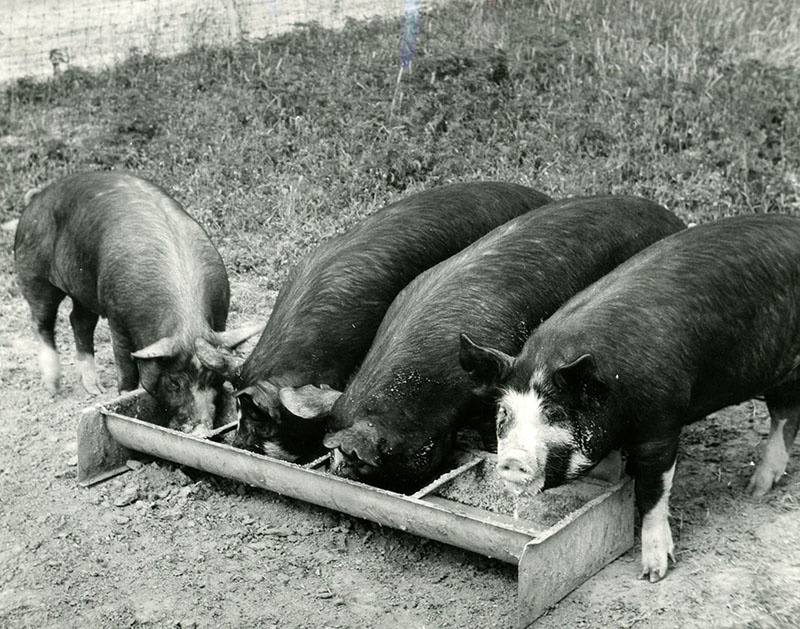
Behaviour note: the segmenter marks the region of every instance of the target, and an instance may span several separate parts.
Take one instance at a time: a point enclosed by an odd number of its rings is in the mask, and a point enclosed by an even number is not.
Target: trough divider
[[[411,495],[412,498],[421,499],[465,472],[485,460],[480,457],[476,456],[458,467],[442,475],[428,485],[419,490],[415,493]]]
[[[330,459],[330,453],[327,453],[313,460],[308,463],[302,465],[303,468],[310,469],[315,469],[321,467],[324,463]]]
[[[238,421],[233,421],[213,430],[209,435],[204,438],[209,439],[207,440],[215,441],[229,432],[237,428],[238,424]]]

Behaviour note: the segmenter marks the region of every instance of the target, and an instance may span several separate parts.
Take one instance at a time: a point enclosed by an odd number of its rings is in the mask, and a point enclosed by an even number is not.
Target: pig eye
[[[505,407],[501,405],[498,408],[496,420],[496,426],[498,435],[502,432],[506,425],[508,421],[508,413]]]
[[[172,376],[168,376],[165,380],[165,385],[164,385],[167,390],[171,392],[175,392],[179,391],[180,387],[180,381],[178,377]]]

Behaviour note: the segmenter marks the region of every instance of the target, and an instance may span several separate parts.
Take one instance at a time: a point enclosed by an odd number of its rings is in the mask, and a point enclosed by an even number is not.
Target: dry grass
[[[689,221],[702,221],[729,214],[767,211],[800,212],[800,8],[793,0],[753,3],[746,0],[546,1],[454,2],[422,16],[416,57],[398,83],[400,21],[351,22],[340,32],[307,25],[288,35],[229,48],[200,48],[170,60],[137,54],[119,67],[95,75],[73,69],[47,84],[24,80],[6,88],[0,113],[0,222],[17,216],[24,191],[68,172],[87,169],[130,168],[166,186],[207,227],[221,247],[232,273],[264,275],[270,288],[277,288],[289,265],[315,243],[402,194],[455,180],[502,179],[533,185],[555,196],[612,192],[642,194],[662,202]]]

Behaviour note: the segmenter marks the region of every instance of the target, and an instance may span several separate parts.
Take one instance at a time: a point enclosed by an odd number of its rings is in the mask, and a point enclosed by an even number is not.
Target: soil
[[[0,462],[0,627],[389,627],[513,627],[516,622],[516,567],[267,492],[163,462],[148,462],[113,480],[85,489],[76,483],[76,426],[81,410],[93,402],[78,385],[67,307],[62,308],[58,329],[64,375],[60,394],[52,400],[40,385],[36,353],[25,304],[12,277],[11,233],[0,232],[0,435],[4,446]],[[800,611],[800,466],[797,455],[790,463],[788,473],[766,498],[752,499],[743,493],[770,424],[762,403],[751,402],[720,412],[685,431],[671,504],[677,562],[664,580],[654,585],[639,579],[639,536],[633,549],[588,580],[538,621],[536,627],[796,627]],[[232,326],[268,311],[274,296],[259,277],[234,277]],[[99,375],[107,390],[100,402],[116,397],[108,330],[102,321],[96,336]],[[246,307],[236,299],[248,294]]]

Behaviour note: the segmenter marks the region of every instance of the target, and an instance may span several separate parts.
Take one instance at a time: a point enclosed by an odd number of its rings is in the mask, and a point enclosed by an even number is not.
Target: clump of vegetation
[[[689,221],[703,221],[728,214],[758,212],[800,212],[800,11],[791,0],[755,4],[744,0],[645,0],[641,2],[554,0],[534,3],[509,0],[490,4],[454,2],[422,15],[416,52],[410,67],[400,74],[400,19],[351,22],[338,32],[306,24],[290,34],[228,48],[201,47],[169,60],[137,53],[118,67],[94,74],[71,69],[46,82],[22,80],[6,87],[0,117],[0,221],[17,216],[24,191],[69,172],[91,169],[131,169],[163,185],[209,229],[233,272],[262,274],[277,288],[292,263],[313,245],[402,194],[457,180],[502,179],[533,185],[554,196],[605,193],[641,194],[660,201]]]

